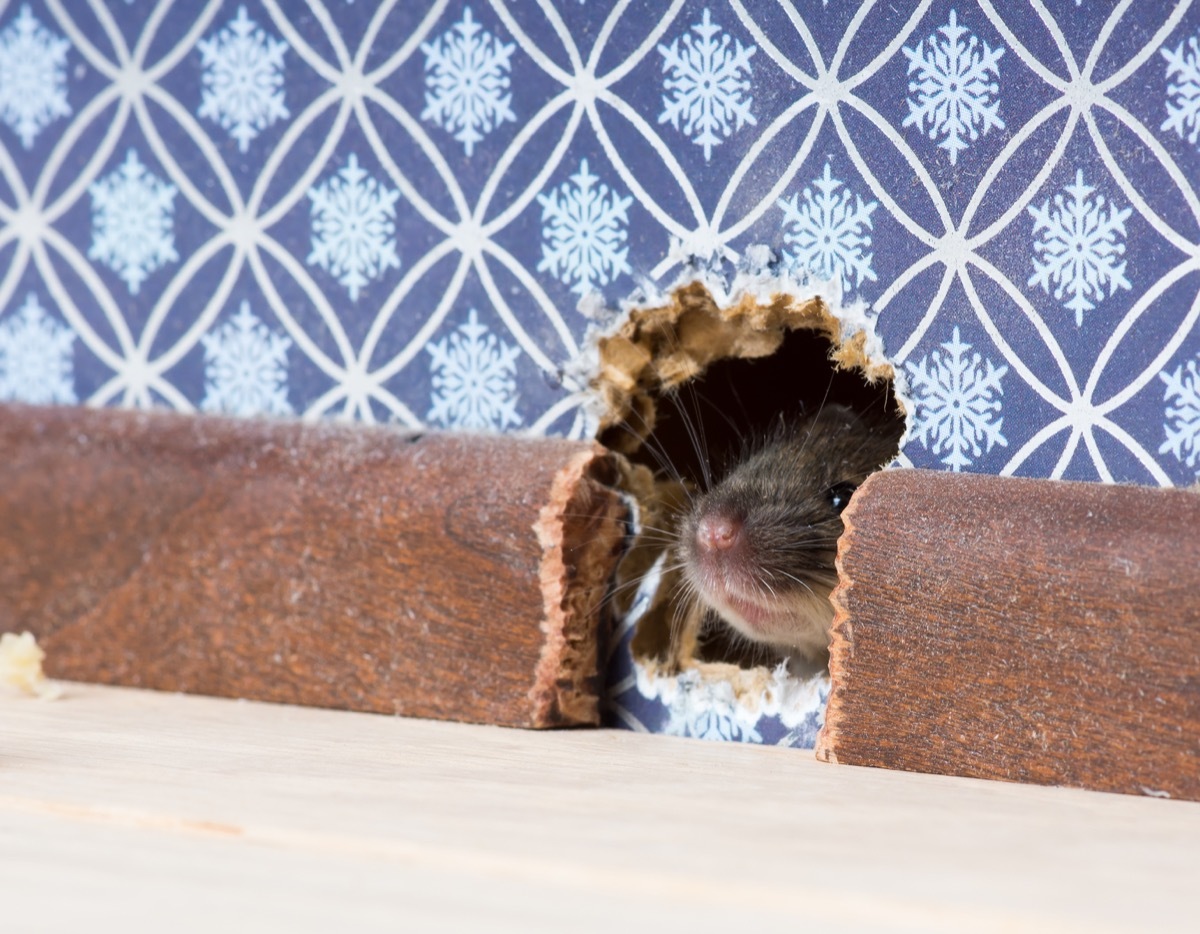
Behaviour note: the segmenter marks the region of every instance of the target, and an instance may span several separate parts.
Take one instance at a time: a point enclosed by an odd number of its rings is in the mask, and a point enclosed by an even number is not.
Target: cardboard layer
[[[407,434],[396,430],[77,409],[13,407],[0,409],[0,631],[32,630],[47,652],[46,667],[52,677],[341,708],[532,727],[598,723],[600,606],[625,534],[625,505],[611,485],[618,478],[612,458],[596,445],[562,440],[442,434]]]
[[[1187,491],[897,470],[875,474],[863,485],[844,514],[848,530],[841,540],[830,670],[833,690],[816,754],[828,761],[1200,800],[1200,495]]]
[[[634,453],[656,427],[660,399],[691,381],[702,378],[714,363],[732,359],[760,359],[778,352],[787,332],[795,328],[816,331],[829,341],[829,359],[836,368],[857,370],[868,383],[894,379],[893,367],[883,356],[881,344],[863,317],[843,309],[834,315],[825,298],[810,284],[764,274],[739,280],[737,294],[726,302],[717,298],[702,281],[686,280],[671,291],[664,305],[630,306],[624,316],[597,339],[595,369],[586,375],[596,398],[600,440],[613,450]]]

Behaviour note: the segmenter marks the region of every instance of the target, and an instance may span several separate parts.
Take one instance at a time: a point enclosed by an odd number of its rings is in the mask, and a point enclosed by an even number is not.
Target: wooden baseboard
[[[618,463],[600,447],[587,443],[127,412],[0,406],[0,630],[31,630],[44,646],[51,677],[350,709],[531,727],[597,723],[600,693],[600,607],[628,528]],[[831,670],[833,689],[817,755],[828,761],[1200,799],[1200,497],[1191,492],[887,470],[866,482],[845,513]]]
[[[560,440],[403,432],[389,429],[64,408],[6,406],[0,417],[0,630],[30,630],[43,644],[51,677],[312,705],[532,727],[597,723],[601,686],[598,666],[599,608],[625,533],[626,506],[614,488],[615,464],[598,445]]]
[[[841,583],[833,598],[838,608],[831,654],[832,693],[817,755],[836,762],[1200,800],[1200,495],[1187,491],[890,470],[869,478],[848,507],[839,557]]]

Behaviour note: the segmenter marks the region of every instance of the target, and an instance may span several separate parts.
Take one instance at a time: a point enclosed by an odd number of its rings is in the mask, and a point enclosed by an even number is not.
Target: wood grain
[[[820,764],[801,750],[643,735],[623,730],[522,731],[68,683],[63,699],[47,704],[1,690],[0,895],[5,932],[173,931],[398,932],[767,932],[810,929],[826,932],[1031,932],[1194,931],[1200,804]]]
[[[0,411],[0,630],[32,630],[48,653],[47,670],[54,677],[313,705],[534,727],[598,722],[598,609],[624,535],[625,507],[612,488],[614,465],[602,449],[587,443],[445,434],[410,434],[388,429],[74,409],[14,407]]]
[[[818,740],[818,757],[837,762],[1161,796],[1200,799],[1200,497],[1193,492],[898,470],[876,474],[859,490],[844,515],[848,530],[841,540],[830,670],[833,683],[825,727]]]

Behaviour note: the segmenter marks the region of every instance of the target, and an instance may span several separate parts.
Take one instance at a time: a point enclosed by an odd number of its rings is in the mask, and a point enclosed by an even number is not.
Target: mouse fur
[[[826,661],[833,610],[828,597],[836,582],[836,543],[843,530],[841,513],[853,492],[869,475],[895,457],[900,427],[895,421],[874,420],[840,404],[828,404],[810,416],[781,421],[778,429],[752,447],[709,491],[698,497],[681,526],[679,547],[687,586],[699,604],[753,643],[767,646],[784,656],[799,656],[816,663]]]

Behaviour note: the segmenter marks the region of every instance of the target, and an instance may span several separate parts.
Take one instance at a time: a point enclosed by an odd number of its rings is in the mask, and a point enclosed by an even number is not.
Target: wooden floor
[[[0,915],[3,931],[539,932],[843,930],[1006,931],[1197,930],[1200,926],[1200,804],[922,776],[820,764],[809,753],[604,731],[535,733],[68,684],[64,698],[46,703],[5,692],[0,698]]]

